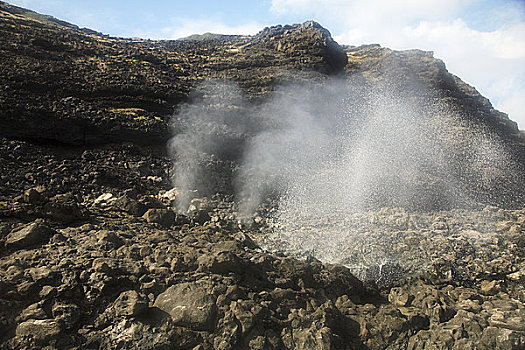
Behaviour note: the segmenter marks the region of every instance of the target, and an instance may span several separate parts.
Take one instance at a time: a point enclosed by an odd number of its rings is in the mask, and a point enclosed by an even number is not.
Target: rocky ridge
[[[311,256],[290,257],[285,249],[264,250],[266,222],[264,217],[256,218],[256,225],[247,227],[238,223],[235,205],[227,193],[193,200],[186,216],[173,211],[172,204],[176,194],[169,184],[171,165],[163,147],[170,135],[169,120],[177,106],[190,98],[189,92],[196,82],[207,77],[233,79],[254,103],[270,96],[276,84],[302,80],[323,83],[329,76],[352,77],[364,85],[391,78],[402,82],[401,94],[421,95],[423,86],[461,112],[464,118],[479,124],[499,137],[523,164],[523,139],[516,125],[472,88],[447,72],[442,62],[421,51],[398,52],[376,46],[340,47],[316,22],[267,28],[254,37],[230,36],[193,37],[182,41],[155,41],[112,38],[0,2],[0,7],[0,112],[0,219],[0,349],[54,348],[219,349],[426,349],[438,348],[519,349],[525,347],[524,250],[525,213],[522,209],[487,207],[481,212],[466,209],[413,214],[398,208],[372,211],[347,218],[355,228],[363,225],[367,237],[344,246],[347,261],[337,261],[352,268],[371,241],[409,262],[400,275],[398,266],[370,265],[356,278],[344,265],[323,263]],[[380,241],[386,230],[392,240]],[[428,264],[418,267],[423,253]]]

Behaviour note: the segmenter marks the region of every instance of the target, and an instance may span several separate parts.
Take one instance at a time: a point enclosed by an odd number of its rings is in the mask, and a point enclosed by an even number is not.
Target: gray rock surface
[[[190,328],[196,330],[204,330],[213,331],[217,320],[217,307],[215,303],[216,298],[213,294],[213,285],[205,282],[194,282],[190,283],[181,283],[170,287],[156,298],[154,306],[169,314],[176,325]]]
[[[56,232],[40,220],[34,222],[26,225],[22,228],[15,230],[7,235],[5,243],[7,248],[31,248],[40,244],[46,243],[49,239],[49,238]]]

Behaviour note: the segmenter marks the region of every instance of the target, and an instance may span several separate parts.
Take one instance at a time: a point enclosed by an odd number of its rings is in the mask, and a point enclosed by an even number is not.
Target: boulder
[[[175,213],[169,209],[165,209],[153,208],[146,211],[143,217],[149,223],[156,223],[166,228],[171,227],[175,222]]]
[[[47,341],[56,337],[60,334],[62,330],[60,324],[56,320],[50,319],[36,320],[30,319],[32,320],[25,321],[19,324],[16,329],[16,336],[23,337],[32,337],[36,341],[43,342]]]
[[[35,320],[36,319],[44,319],[48,318],[48,317],[46,313],[42,308],[42,307],[41,303],[34,303],[25,308],[21,313],[18,318],[19,321],[25,321],[31,319]]]
[[[71,193],[57,195],[51,198],[49,202],[44,205],[44,211],[45,215],[51,219],[68,224],[80,219],[82,219],[86,216],[84,211],[79,204],[76,196]]]
[[[212,285],[202,282],[190,282],[188,283],[181,283],[170,287],[156,298],[154,306],[169,314],[176,325],[190,328],[194,330],[205,330],[212,331],[215,327],[217,316],[216,298],[212,293]]]
[[[6,240],[6,247],[11,248],[27,248],[39,245],[47,242],[52,235],[57,232],[49,227],[41,220],[35,220],[34,222],[27,225],[20,229],[14,231],[7,235]]]
[[[500,290],[501,289],[499,284],[497,281],[493,280],[491,281],[485,280],[483,281],[482,281],[480,289],[482,294],[488,295],[492,295],[497,294]]]
[[[198,259],[199,269],[203,271],[209,271],[216,274],[238,273],[238,274],[242,273],[243,267],[243,263],[239,257],[233,253],[229,251],[220,251],[214,254],[205,254],[201,255]]]
[[[147,210],[147,206],[137,200],[133,199],[126,195],[123,195],[117,199],[112,202],[112,207],[116,209],[121,210],[128,213],[128,214],[133,215],[138,217],[144,215]]]
[[[98,242],[102,244],[107,243],[113,245],[118,248],[119,247],[123,245],[124,243],[123,239],[113,232],[105,230],[102,230],[97,233]]]
[[[56,321],[60,322],[61,325],[68,329],[72,328],[78,322],[80,315],[80,310],[78,306],[74,304],[68,303],[56,303],[52,308],[52,314]]]
[[[211,218],[207,210],[201,209],[200,209],[192,213],[192,221],[201,225],[202,225],[211,220]]]

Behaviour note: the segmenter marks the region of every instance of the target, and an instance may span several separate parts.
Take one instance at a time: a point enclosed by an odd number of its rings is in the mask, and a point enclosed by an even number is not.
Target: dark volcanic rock
[[[6,247],[11,249],[12,248],[18,249],[25,248],[30,248],[47,242],[52,235],[56,233],[55,231],[48,226],[41,220],[38,220],[30,224],[29,224],[22,228],[14,231],[7,235],[6,240]]]
[[[291,26],[270,28],[253,37],[219,36],[207,40],[161,41],[117,39],[86,32],[70,25],[65,28],[59,23],[42,22],[2,2],[0,9],[1,52],[3,59],[0,74],[3,84],[0,90],[2,116],[0,126],[2,136],[77,145],[127,141],[145,143],[163,143],[169,138],[168,121],[176,104],[184,100],[193,84],[206,77],[228,77],[236,80],[255,96],[266,94],[271,88],[272,81],[288,69],[313,70],[323,73],[340,73],[346,62],[346,56],[339,45],[333,41],[328,31],[314,22]]]
[[[145,220],[149,223],[156,223],[164,227],[168,227],[172,226],[175,222],[175,214],[172,210],[168,209],[153,208],[147,210],[143,216]]]
[[[60,334],[62,330],[58,322],[54,320],[50,319],[46,319],[42,320],[29,320],[21,323],[17,326],[16,331],[16,335],[20,337],[29,337],[34,339],[37,343],[41,343],[47,341],[56,337]]]
[[[83,219],[86,215],[86,211],[78,204],[78,201],[72,193],[66,193],[68,194],[57,195],[51,198],[48,202],[44,204],[43,209],[45,215],[52,219],[66,223],[71,223],[77,220]]]
[[[114,303],[112,307],[113,311],[116,316],[135,316],[139,315],[144,312],[148,309],[148,305],[147,298],[133,290],[129,290],[121,293]]]
[[[268,52],[277,52],[284,64],[297,65],[297,58],[302,57],[301,64],[307,64],[308,66],[325,73],[337,73],[342,71],[348,60],[345,52],[332,38],[330,33],[324,28],[314,21],[309,21],[299,25],[295,25],[277,26],[266,28],[255,36],[256,41],[255,46],[264,48]]]

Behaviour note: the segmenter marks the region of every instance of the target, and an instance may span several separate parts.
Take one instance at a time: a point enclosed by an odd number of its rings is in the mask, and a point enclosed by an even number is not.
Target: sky
[[[313,19],[328,29],[340,44],[357,45],[375,43],[397,50],[417,48],[434,52],[434,56],[444,61],[449,71],[475,87],[490,100],[495,108],[509,114],[510,118],[519,124],[520,129],[525,129],[525,0],[264,0],[260,1],[248,0],[239,1],[227,0],[216,1],[206,0],[152,0],[148,1],[122,0],[7,0],[11,4],[20,6],[113,36],[158,39],[174,39],[207,32],[226,34],[254,34],[269,25],[299,23]]]

